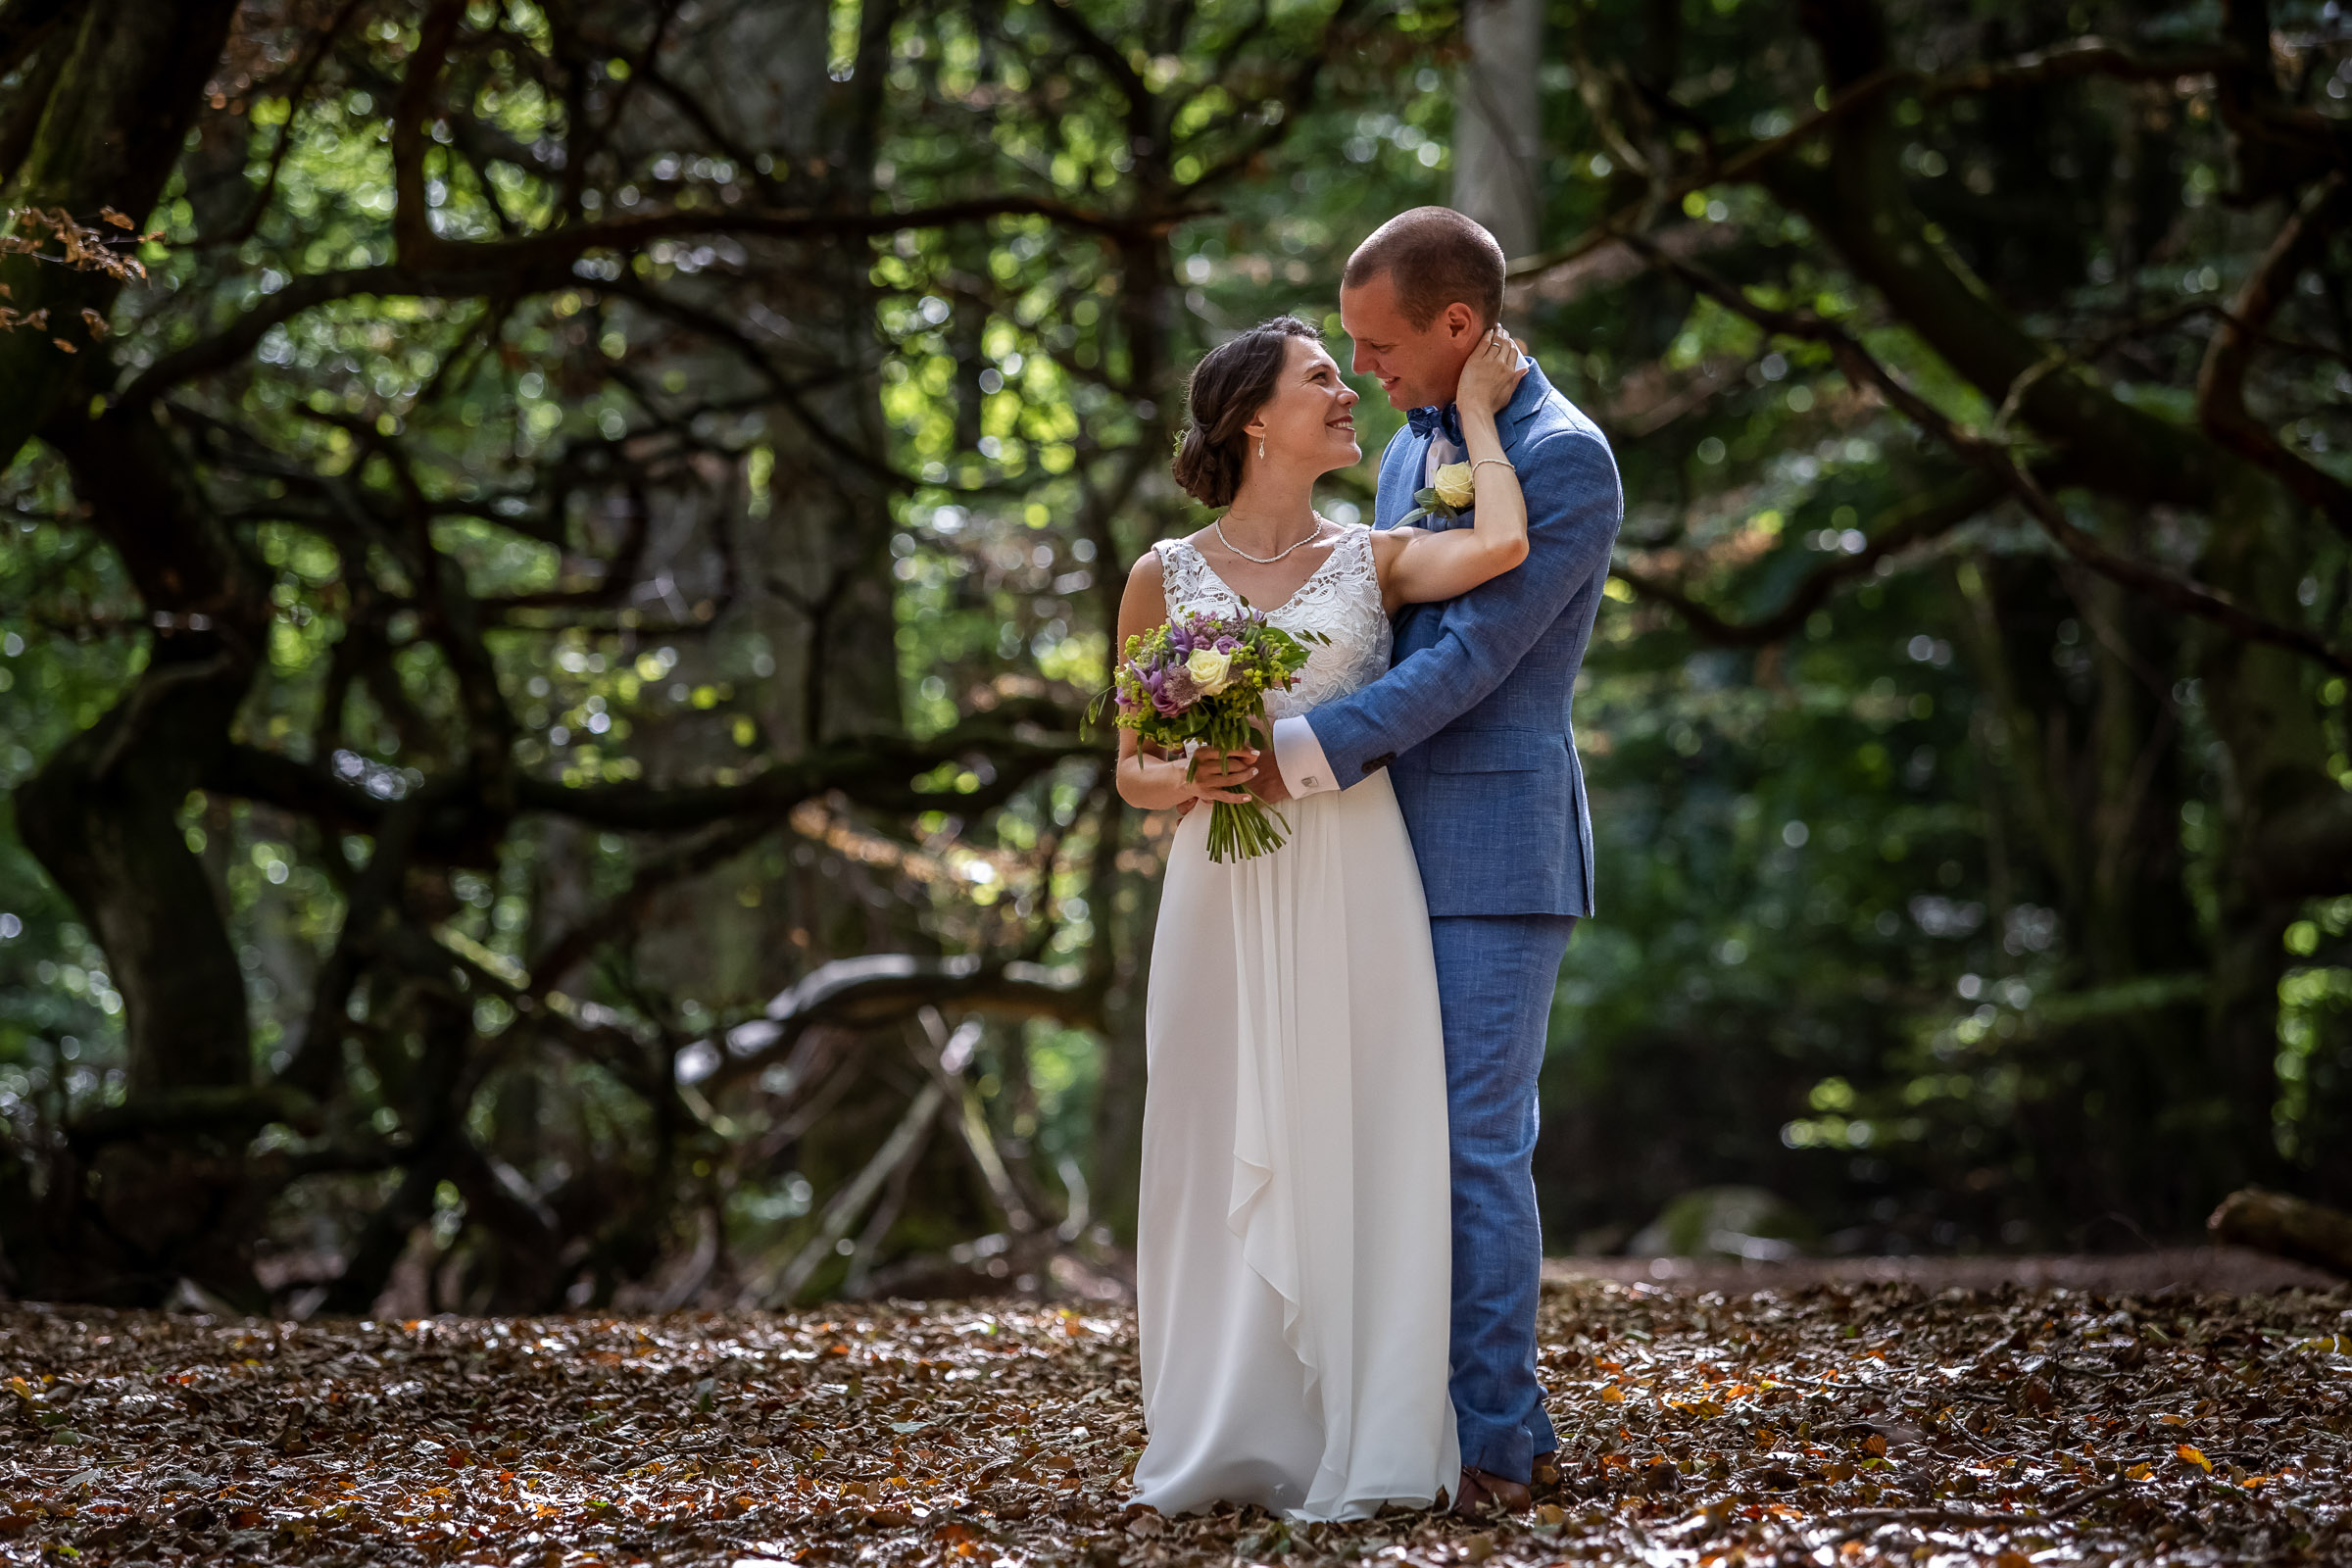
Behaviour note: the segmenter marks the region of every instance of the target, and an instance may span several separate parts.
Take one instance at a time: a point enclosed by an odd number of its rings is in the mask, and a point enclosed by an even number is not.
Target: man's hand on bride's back
[[[1508,333],[1498,326],[1491,329],[1465,364],[1456,389],[1456,407],[1465,413],[1498,415],[1509,403],[1526,371],[1520,347]]]

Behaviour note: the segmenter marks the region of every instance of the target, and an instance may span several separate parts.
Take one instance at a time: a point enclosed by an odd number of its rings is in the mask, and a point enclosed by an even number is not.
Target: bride
[[[1184,757],[1156,757],[1122,730],[1117,788],[1132,806],[1189,810],[1171,849],[1151,968],[1138,1280],[1147,1448],[1135,1468],[1136,1501],[1174,1514],[1224,1500],[1312,1519],[1366,1517],[1387,1504],[1442,1507],[1461,1468],[1447,1379],[1450,1247],[1446,1109],[1439,999],[1422,883],[1387,772],[1281,806],[1289,842],[1259,858],[1212,863],[1199,802],[1246,800],[1258,753],[1201,754],[1190,779]],[[1349,390],[1312,326],[1285,316],[1221,344],[1196,367],[1175,475],[1188,493],[1225,513],[1205,530],[1148,552],[1130,574],[1120,610],[1119,642],[1184,612],[1263,609],[1281,629],[1321,634],[1297,687],[1268,699],[1276,718],[1351,692],[1387,671],[1395,608],[1452,598],[1515,566],[1527,554],[1527,509],[1495,425],[1523,371],[1518,347],[1497,327],[1472,356],[1456,395],[1475,485],[1475,519],[1382,531],[1326,521],[1311,509],[1316,480],[1359,461]]]

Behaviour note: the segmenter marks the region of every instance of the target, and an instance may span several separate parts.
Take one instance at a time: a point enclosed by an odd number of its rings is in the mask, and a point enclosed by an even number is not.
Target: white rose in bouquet
[[[1231,655],[1210,648],[1195,648],[1186,661],[1186,671],[1202,694],[1213,696],[1224,691],[1231,680]]]

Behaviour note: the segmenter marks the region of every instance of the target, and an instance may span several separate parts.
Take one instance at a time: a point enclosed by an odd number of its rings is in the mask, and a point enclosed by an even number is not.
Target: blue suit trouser
[[[1452,1193],[1452,1267],[1450,1387],[1464,1464],[1524,1485],[1536,1456],[1557,1447],[1537,1373],[1536,1318],[1540,1296],[1543,1241],[1531,1167],[1538,1132],[1538,1081],[1558,972],[1576,919],[1571,916],[1437,916],[1432,923],[1445,1039]]]

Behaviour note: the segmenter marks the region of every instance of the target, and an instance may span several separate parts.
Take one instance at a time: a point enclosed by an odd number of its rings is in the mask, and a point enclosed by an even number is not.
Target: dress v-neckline
[[[1199,546],[1184,541],[1200,560],[1203,569],[1247,610],[1272,616],[1289,608],[1333,564],[1347,536],[1344,531],[1341,536],[1333,541],[1323,561],[1276,606],[1261,611],[1226,578]],[[1319,531],[1326,519],[1315,514]]]

